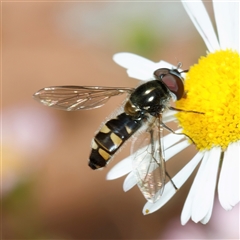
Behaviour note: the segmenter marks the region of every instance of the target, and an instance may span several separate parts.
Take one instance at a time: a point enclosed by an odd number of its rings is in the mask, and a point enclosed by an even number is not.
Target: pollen
[[[240,140],[240,72],[240,56],[238,52],[230,50],[221,50],[213,53],[209,53],[206,57],[201,57],[198,63],[192,66],[186,76],[185,85],[186,97],[176,102],[176,107],[188,111],[196,111],[200,113],[181,112],[177,113],[176,116],[183,131],[187,135],[192,139],[199,150],[208,150],[219,145],[224,151],[229,144]]]

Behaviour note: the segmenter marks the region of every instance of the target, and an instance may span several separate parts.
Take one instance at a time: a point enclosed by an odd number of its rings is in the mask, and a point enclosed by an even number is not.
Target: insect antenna
[[[182,63],[180,62],[178,62],[177,66],[177,70],[181,68],[182,67]]]

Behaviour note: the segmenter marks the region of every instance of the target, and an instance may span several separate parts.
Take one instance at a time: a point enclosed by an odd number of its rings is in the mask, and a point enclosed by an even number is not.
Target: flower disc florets
[[[187,96],[176,103],[176,107],[181,109],[202,112],[203,114],[180,112],[176,114],[184,133],[191,137],[198,149],[203,150],[210,149],[216,146],[220,146],[224,150],[232,142],[240,141],[240,83],[239,74],[240,56],[236,51],[228,50],[223,50],[208,54],[206,57],[200,58],[199,63],[190,68],[185,81],[185,88]]]

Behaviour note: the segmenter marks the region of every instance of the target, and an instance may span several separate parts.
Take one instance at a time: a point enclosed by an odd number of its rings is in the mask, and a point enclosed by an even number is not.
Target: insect
[[[160,68],[153,72],[154,80],[148,81],[135,88],[111,87],[87,86],[59,86],[43,88],[33,95],[36,100],[47,106],[67,111],[84,110],[97,108],[103,106],[111,97],[127,93],[128,97],[123,106],[123,110],[120,114],[103,124],[101,128],[92,141],[92,148],[89,160],[89,166],[93,169],[100,169],[106,166],[123,144],[132,136],[136,136],[136,141],[132,142],[133,160],[133,170],[137,179],[138,186],[147,200],[153,202],[157,200],[162,194],[167,176],[171,179],[166,170],[165,166],[164,151],[162,141],[162,132],[164,127],[173,133],[173,131],[163,123],[162,118],[163,113],[168,109],[181,111],[170,106],[170,99],[179,100],[185,96],[183,78],[177,69]],[[173,182],[174,187],[177,189]]]

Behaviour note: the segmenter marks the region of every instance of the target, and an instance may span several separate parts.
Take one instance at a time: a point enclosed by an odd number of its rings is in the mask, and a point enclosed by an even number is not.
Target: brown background
[[[42,87],[58,85],[95,85],[135,87],[138,81],[127,77],[126,71],[112,61],[113,54],[119,52],[132,52],[157,61],[162,59],[176,65],[178,61],[182,61],[184,69],[197,62],[198,57],[205,54],[206,48],[179,1],[173,3],[167,2],[150,3],[82,2],[2,2],[2,118],[3,122],[2,187],[2,239],[140,239],[187,238],[184,233],[188,234],[189,239],[198,238],[219,238],[219,233],[212,219],[207,226],[197,225],[190,223],[185,227],[180,226],[180,214],[192,180],[188,181],[170,202],[157,212],[148,216],[142,216],[142,207],[146,202],[136,187],[125,194],[122,189],[123,178],[113,181],[106,181],[105,177],[109,169],[120,160],[129,154],[129,146],[125,147],[108,167],[102,171],[92,171],[87,165],[91,139],[101,123],[120,105],[124,97],[117,97],[108,102],[104,107],[92,111],[70,112],[59,111],[45,107],[33,100],[31,95]],[[194,152],[194,148],[190,148],[170,161],[169,166],[171,175],[175,173],[190,159]],[[236,217],[231,219],[229,223],[238,221]],[[209,11],[212,12],[211,4],[207,4]],[[222,210],[221,214],[227,214]]]

